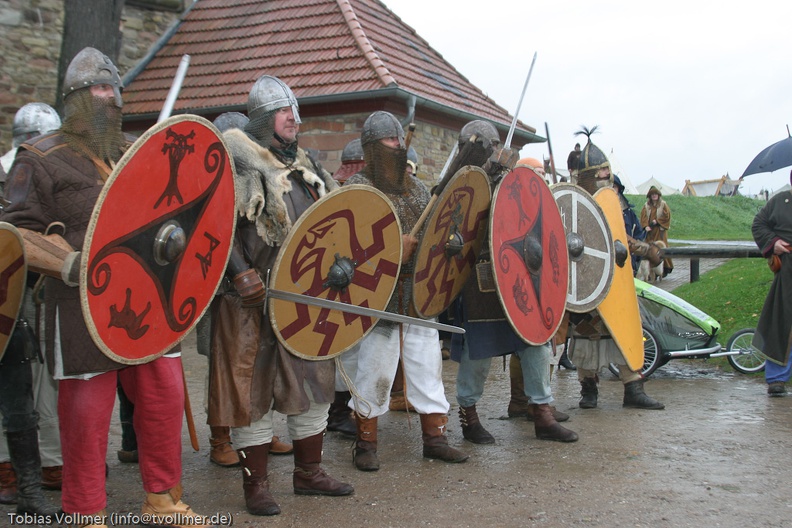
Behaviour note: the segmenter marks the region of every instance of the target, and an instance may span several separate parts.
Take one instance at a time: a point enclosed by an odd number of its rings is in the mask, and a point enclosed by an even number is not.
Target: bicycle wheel
[[[643,333],[644,355],[644,363],[641,372],[645,378],[651,375],[655,370],[661,366],[660,361],[660,348],[657,340],[650,330],[642,328]],[[613,362],[608,365],[609,370],[616,376],[620,375],[618,368]]]
[[[739,354],[726,356],[730,364],[736,371],[746,374],[760,372],[765,369],[765,356],[751,344],[756,330],[753,328],[745,328],[737,331],[732,335],[727,344],[726,350],[730,352],[739,350]]]

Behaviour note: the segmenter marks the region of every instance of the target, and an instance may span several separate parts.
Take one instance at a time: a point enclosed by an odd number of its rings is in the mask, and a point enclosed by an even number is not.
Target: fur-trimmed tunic
[[[334,394],[335,364],[331,361],[310,361],[301,359],[287,352],[278,342],[264,308],[249,309],[241,307],[241,299],[232,289],[217,296],[212,306],[211,361],[209,412],[213,425],[240,427],[257,421],[272,407],[284,414],[302,414],[308,410],[310,403],[304,384],[309,386],[314,402],[325,403],[332,401]],[[263,278],[274,264],[281,244],[295,221],[315,200],[338,187],[331,176],[299,149],[295,161],[288,167],[269,150],[252,141],[242,130],[227,131],[224,136],[236,168],[237,211],[240,215],[235,236],[235,246],[240,249],[246,260]]]

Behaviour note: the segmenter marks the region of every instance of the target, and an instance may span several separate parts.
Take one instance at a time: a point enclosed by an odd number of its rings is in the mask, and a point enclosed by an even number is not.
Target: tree
[[[61,114],[63,109],[63,81],[67,67],[76,54],[86,47],[93,47],[105,53],[113,62],[117,64],[121,43],[121,33],[120,24],[125,0],[64,0],[64,21],[63,34],[58,69],[58,78],[56,100],[56,107]]]

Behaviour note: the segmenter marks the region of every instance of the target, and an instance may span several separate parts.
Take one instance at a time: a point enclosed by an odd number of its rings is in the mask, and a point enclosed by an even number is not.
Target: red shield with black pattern
[[[490,245],[493,273],[497,291],[508,320],[515,331],[527,344],[540,345],[549,341],[560,326],[564,314],[568,284],[568,257],[564,230],[559,210],[545,181],[528,167],[518,166],[502,179],[495,192],[490,223]]]
[[[432,318],[444,311],[461,291],[475,265],[486,235],[491,197],[489,179],[479,167],[467,166],[459,170],[447,184],[428,216],[417,252],[413,277],[413,306],[418,316],[424,318]]]
[[[123,364],[141,364],[155,359],[174,347],[195,325],[210,303],[224,272],[230,252],[236,220],[233,165],[219,131],[209,121],[197,116],[184,115],[172,117],[154,126],[136,141],[120,161],[107,181],[95,207],[83,246],[80,279],[80,291],[86,323],[96,345],[110,358]]]
[[[269,284],[271,289],[381,310],[386,308],[395,288],[399,272],[402,252],[400,223],[390,200],[374,187],[363,185],[347,185],[318,201],[300,216],[291,229],[279,252]],[[289,352],[304,359],[315,360],[330,359],[349,349],[372,330],[378,319],[311,305],[269,297],[270,319],[279,340]]]
[[[0,222],[0,359],[2,359],[7,345],[13,332],[20,309],[23,301],[27,272],[24,247],[22,236],[14,226],[5,222]]]

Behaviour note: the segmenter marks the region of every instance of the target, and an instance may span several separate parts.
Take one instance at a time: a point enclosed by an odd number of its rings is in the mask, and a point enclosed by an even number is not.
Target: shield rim
[[[275,311],[273,307],[276,300],[284,302],[292,302],[270,297],[267,300],[267,316],[277,339],[287,352],[299,358],[311,361],[324,361],[334,359],[353,348],[375,328],[379,319],[373,319],[370,327],[365,331],[351,344],[345,348],[330,355],[323,356],[307,355],[297,350],[282,337],[280,328],[275,319]],[[271,269],[267,287],[275,282],[281,263],[286,252],[284,250],[292,241],[302,224],[307,222],[312,212],[326,203],[321,199],[315,202],[301,214],[292,226],[280,247],[276,260]],[[372,192],[387,204],[394,216],[399,233],[402,233],[401,222],[392,203],[385,194],[372,186],[363,184],[343,185],[339,190],[330,193],[326,197],[336,196],[342,193],[357,190]],[[399,244],[398,268],[389,292],[382,310],[386,307],[397,286],[399,271],[402,265],[403,247]]]
[[[558,218],[562,233],[564,233],[564,245],[566,249],[566,233],[564,228],[560,210],[551,189],[542,177],[538,174],[530,167],[526,165],[518,165],[500,180],[492,198],[492,203],[490,211],[489,232],[490,265],[492,269],[493,279],[495,283],[497,296],[506,317],[515,334],[519,336],[523,341],[532,346],[540,346],[549,341],[557,332],[564,320],[564,313],[567,303],[567,294],[564,295],[563,307],[556,324],[547,340],[540,342],[534,342],[529,340],[519,332],[510,312],[505,305],[501,293],[501,288],[495,268],[495,264],[492,232],[495,218],[495,206],[504,180],[518,168],[524,168],[530,170],[533,175],[538,179],[547,191],[549,198],[558,214]],[[567,285],[564,291],[568,292],[569,274],[569,258],[568,251],[564,252],[566,258],[568,271],[567,276]]]
[[[485,171],[479,167],[472,165],[468,165],[462,167],[454,174],[445,187],[442,193],[439,195],[425,221],[424,226],[432,225],[437,216],[440,212],[441,207],[444,202],[443,198],[449,196],[456,182],[469,173],[479,174],[485,183],[489,199],[488,200],[486,209],[490,209],[493,201],[493,194],[490,183],[490,180]],[[417,306],[415,293],[416,277],[418,270],[418,266],[416,265],[412,275],[413,285],[413,298],[411,302],[412,308],[419,317],[425,319],[436,317],[448,308],[459,295],[461,294],[464,284],[469,278],[474,266],[468,269],[463,281],[461,273],[457,278],[460,285],[458,291],[451,299],[448,304],[436,313],[432,314],[423,313]],[[421,251],[425,250],[427,245],[423,244],[426,239],[424,228],[416,254],[416,263],[420,261]],[[476,240],[482,248],[487,234],[486,227]],[[471,240],[471,244],[475,242]]]
[[[27,285],[27,261],[24,241],[22,235],[14,225],[0,220],[0,230],[9,231],[14,237],[21,250],[23,261],[22,270],[22,285],[20,298],[16,308],[13,322],[7,339],[0,351],[0,360],[1,362],[15,328],[24,302],[25,292]]]
[[[557,183],[549,187],[558,206],[558,197],[568,193],[583,196],[587,203],[593,206],[594,210],[599,214],[599,219],[603,222],[600,224],[604,229],[604,233],[607,239],[610,243],[608,247],[609,256],[608,263],[608,277],[605,285],[594,301],[590,301],[583,305],[579,303],[570,303],[570,293],[567,294],[566,310],[575,313],[587,313],[595,309],[607,295],[612,284],[615,264],[615,255],[612,247],[613,243],[613,237],[612,232],[602,209],[588,192],[580,186],[570,183]],[[569,258],[569,284],[572,285],[573,261]],[[559,210],[562,210],[559,204]]]
[[[227,145],[221,132],[208,120],[200,116],[192,114],[184,114],[170,117],[152,126],[138,138],[123,155],[104,184],[94,207],[82,247],[83,254],[88,255],[102,205],[113,184],[132,157],[147,143],[150,138],[170,126],[185,121],[195,122],[204,126],[213,132],[220,141],[228,157],[228,163],[233,181],[236,182],[236,170]],[[161,350],[137,359],[132,359],[121,356],[112,351],[104,342],[97,329],[89,308],[87,285],[88,259],[81,259],[80,268],[80,300],[84,320],[89,333],[94,343],[101,352],[113,361],[126,365],[136,365],[145,364],[155,360],[167,353],[184,340],[192,331],[211,305],[212,300],[222,282],[223,273],[215,286],[213,295],[193,321],[170,345]],[[231,230],[232,237],[236,231],[237,215],[234,208]],[[233,248],[232,242],[223,261],[225,269]]]

